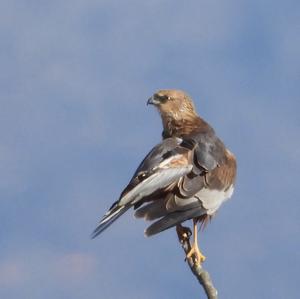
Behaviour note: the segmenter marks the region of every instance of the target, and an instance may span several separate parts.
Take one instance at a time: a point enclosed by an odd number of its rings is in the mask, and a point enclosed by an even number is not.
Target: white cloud
[[[18,260],[7,260],[1,263],[0,264],[0,286],[3,288],[14,288],[19,287],[21,283],[22,284],[27,281],[27,276],[26,269],[23,262]]]
[[[66,282],[75,283],[81,283],[95,273],[95,268],[98,263],[97,262],[96,258],[86,254],[78,253],[70,253],[58,258],[54,263],[53,270],[54,275],[58,280],[62,280]]]

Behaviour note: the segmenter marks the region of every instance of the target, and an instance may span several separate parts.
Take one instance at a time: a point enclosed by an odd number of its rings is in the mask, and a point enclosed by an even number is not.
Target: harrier
[[[137,169],[128,185],[121,194],[119,200],[115,202],[104,216],[92,234],[93,238],[101,233],[130,208],[134,208],[136,217],[145,219],[153,222],[145,231],[145,236],[151,236],[175,226],[179,231],[182,227],[181,223],[187,220],[193,219],[193,235],[194,243],[186,258],[194,257],[200,264],[205,259],[198,246],[197,240],[198,224],[203,225],[214,215],[220,207],[233,193],[236,175],[236,158],[217,136],[213,128],[197,114],[192,100],[185,92],[178,90],[159,90],[148,100],[147,104],[155,106],[158,110],[161,116],[163,126],[162,141],[152,149],[141,163]]]

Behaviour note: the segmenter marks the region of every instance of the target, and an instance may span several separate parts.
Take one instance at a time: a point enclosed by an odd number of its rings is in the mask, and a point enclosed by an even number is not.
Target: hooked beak
[[[159,105],[160,103],[160,101],[154,98],[156,97],[153,96],[149,98],[147,102],[147,105]]]

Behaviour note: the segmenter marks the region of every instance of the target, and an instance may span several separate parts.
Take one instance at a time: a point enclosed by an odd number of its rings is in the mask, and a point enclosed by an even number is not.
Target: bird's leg
[[[180,243],[183,243],[184,241],[189,239],[192,234],[191,230],[187,227],[185,227],[180,224],[179,223],[176,227],[177,234],[179,239]]]
[[[205,261],[206,257],[202,254],[198,246],[197,238],[198,232],[197,224],[197,220],[193,220],[193,232],[194,230],[193,240],[194,242],[190,250],[187,254],[186,258],[188,259],[194,257],[195,261],[196,264],[200,264]]]

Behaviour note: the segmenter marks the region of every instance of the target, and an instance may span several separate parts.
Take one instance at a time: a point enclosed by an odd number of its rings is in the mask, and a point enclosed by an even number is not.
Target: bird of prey
[[[234,156],[217,136],[213,128],[197,114],[192,100],[185,92],[178,90],[160,90],[150,97],[147,104],[155,106],[158,110],[161,116],[163,126],[162,141],[149,152],[137,169],[128,185],[121,194],[119,200],[115,202],[104,216],[92,235],[92,239],[101,233],[130,208],[135,208],[135,217],[154,221],[145,231],[145,236],[151,236],[175,226],[180,230],[182,222],[193,219],[193,244],[187,258],[194,257],[198,263],[203,262],[205,258],[199,249],[197,241],[198,224],[205,224],[214,215],[224,201],[231,197],[234,189],[236,174],[236,160]]]

